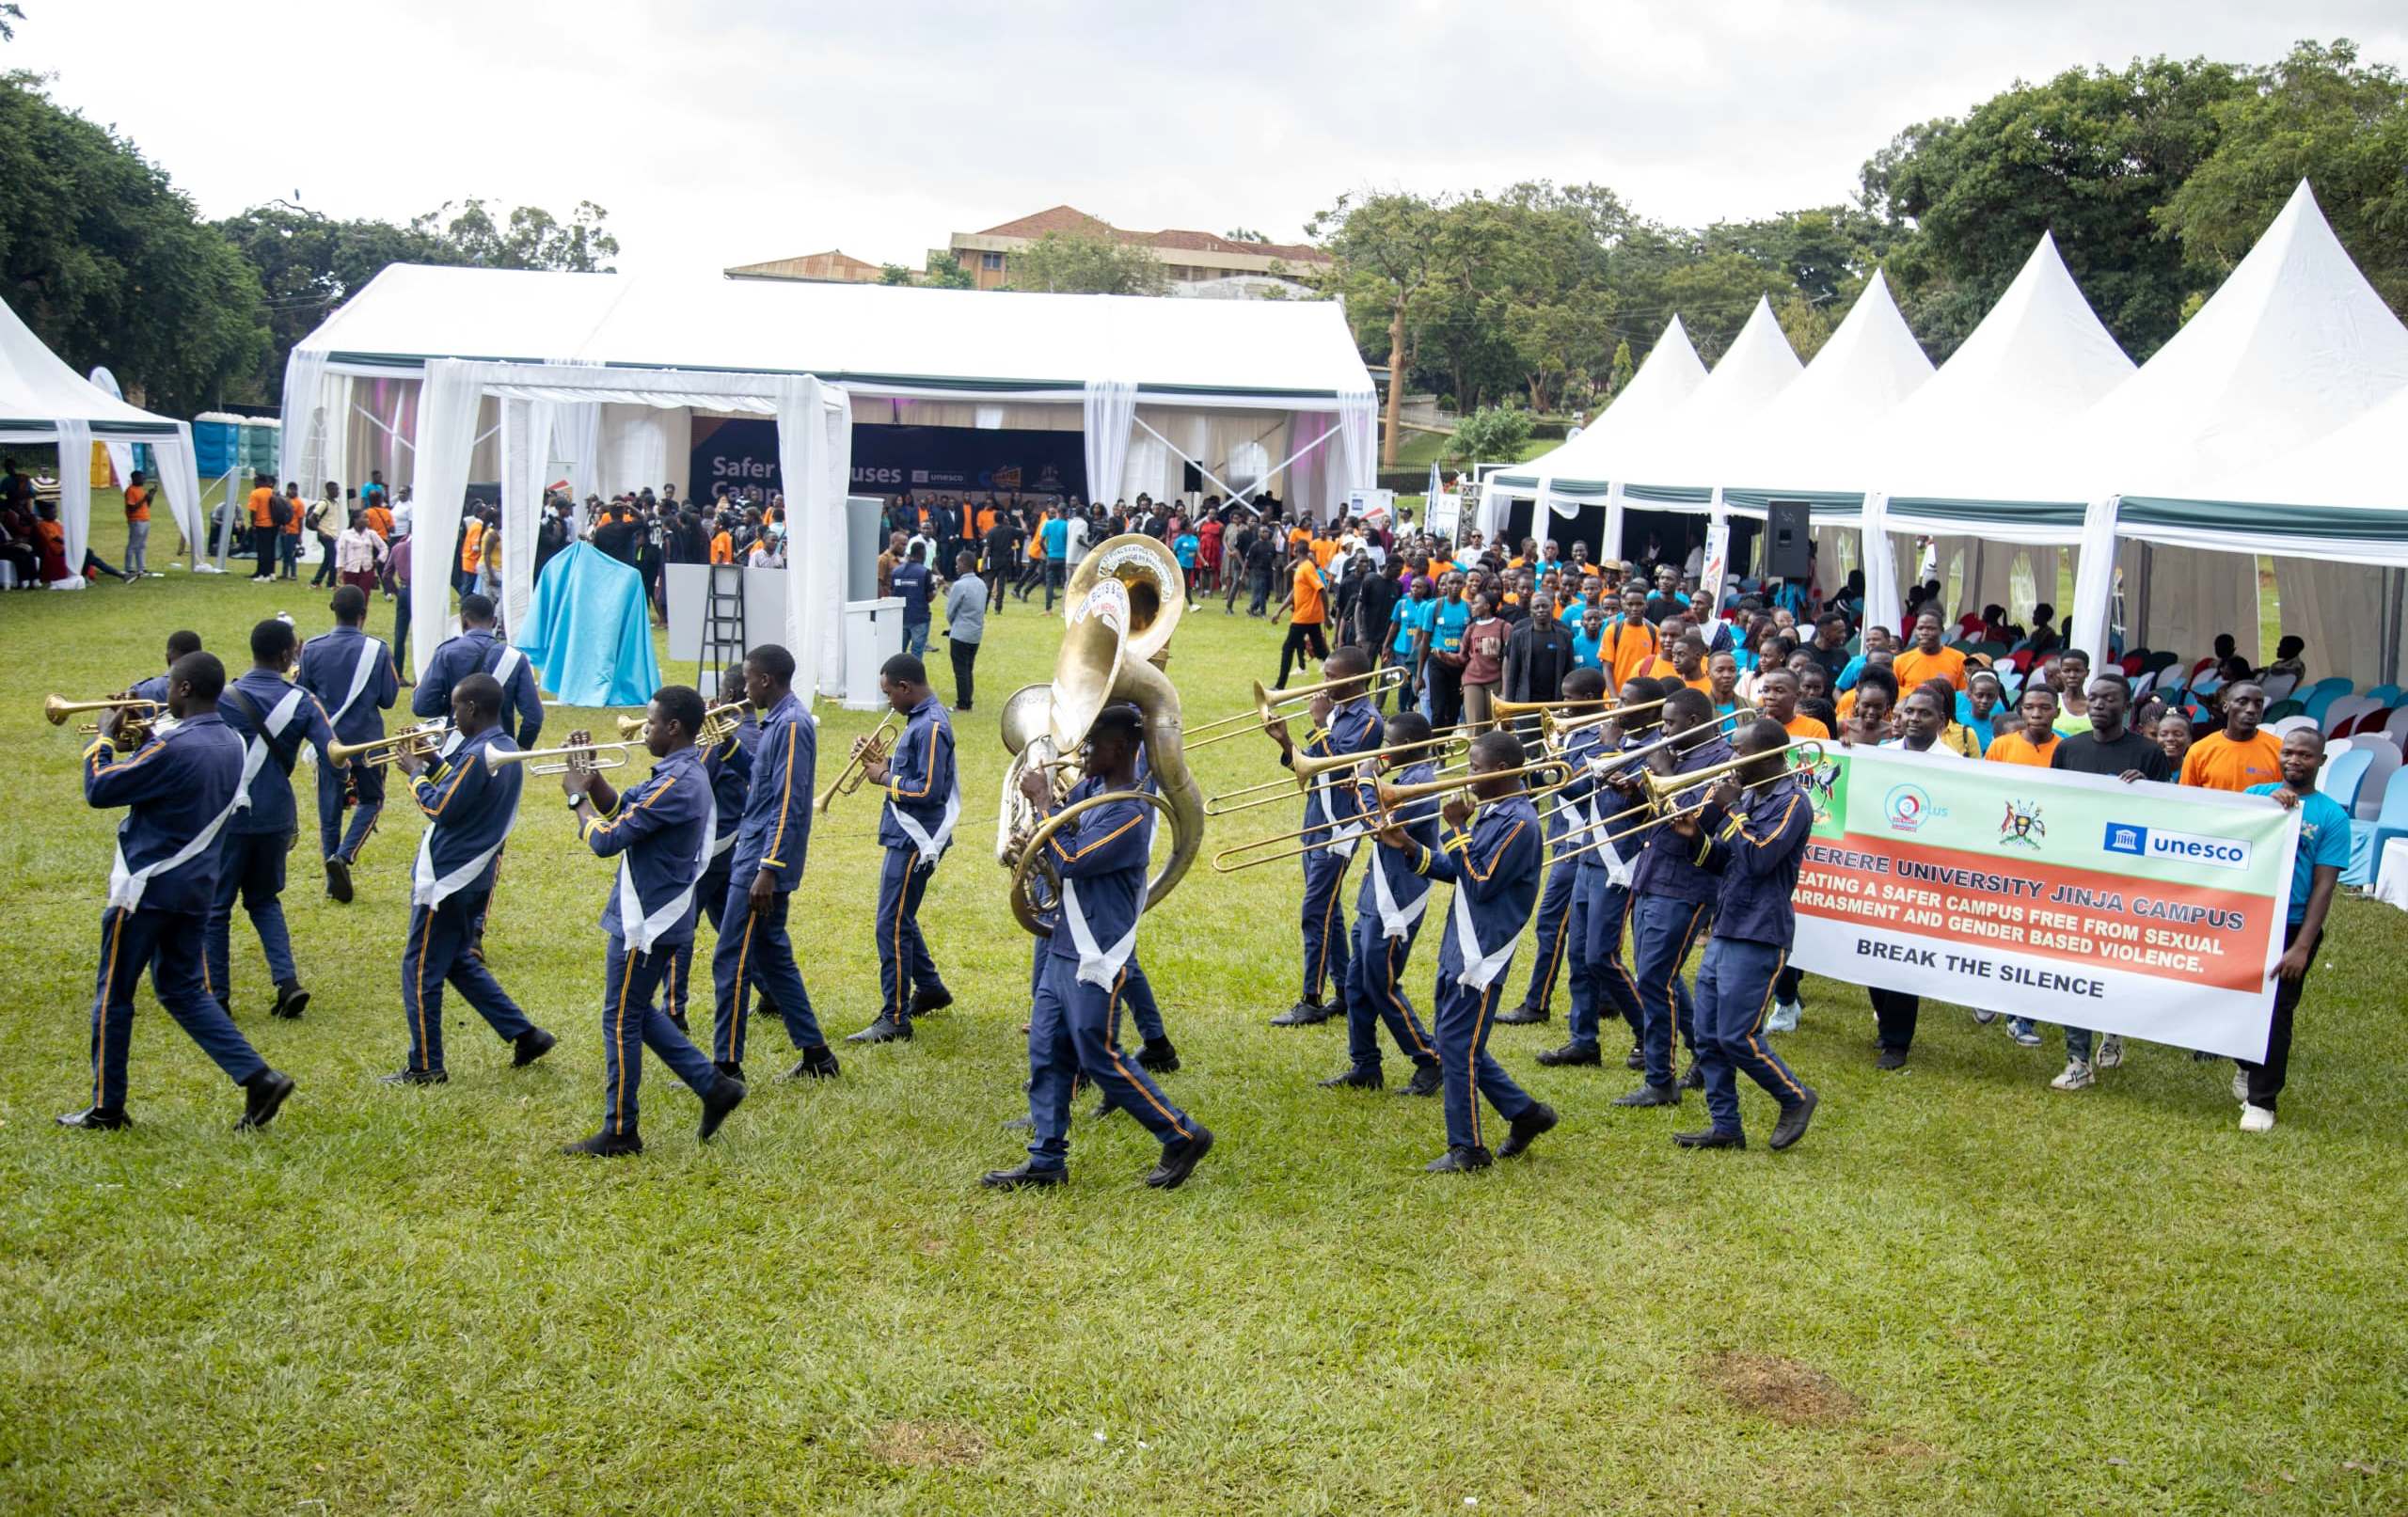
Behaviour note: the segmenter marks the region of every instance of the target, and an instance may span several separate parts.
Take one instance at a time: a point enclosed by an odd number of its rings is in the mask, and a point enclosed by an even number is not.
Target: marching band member
[[[1305,1026],[1322,1022],[1341,1012],[1348,984],[1348,950],[1341,909],[1343,877],[1364,827],[1358,788],[1324,776],[1312,786],[1305,809],[1305,825],[1323,828],[1339,841],[1302,856],[1305,889],[1302,909],[1304,957],[1301,999],[1287,1012],[1271,1019],[1274,1026]],[[1370,665],[1361,649],[1350,644],[1332,651],[1322,671],[1332,687],[1314,695],[1308,710],[1313,731],[1300,751],[1303,756],[1316,758],[1370,751],[1380,746],[1381,719],[1365,693]],[[1291,766],[1300,751],[1283,721],[1275,718],[1265,728],[1279,750],[1283,766]],[[1339,1004],[1323,1004],[1324,983],[1334,991]]]
[[[1116,1045],[1118,999],[1147,896],[1151,808],[1132,798],[1094,808],[1054,832],[1046,846],[1061,879],[1059,924],[1048,940],[1043,977],[1032,1005],[1029,1031],[1031,1142],[1028,1160],[1012,1169],[988,1172],[981,1184],[1000,1189],[1057,1185],[1067,1179],[1068,1130],[1073,1082],[1081,1074],[1100,1087],[1108,1104],[1125,1109],[1163,1144],[1161,1161],[1144,1178],[1149,1187],[1170,1189],[1182,1184],[1214,1143],[1212,1132],[1174,1106],[1141,1067],[1122,1055]],[[1086,737],[1085,777],[1069,793],[1069,800],[1138,786],[1136,761],[1144,722],[1134,706],[1113,705],[1100,714]],[[1054,811],[1052,787],[1044,773],[1033,771],[1022,778],[1022,790],[1042,815]]]
[[[390,651],[381,640],[364,634],[367,596],[357,586],[339,587],[329,600],[336,628],[303,644],[296,683],[325,707],[334,737],[351,745],[370,741],[384,735],[382,711],[393,706],[401,687]],[[346,905],[355,898],[351,868],[384,806],[384,769],[356,757],[345,765],[323,763],[317,768],[317,799],[327,895]],[[347,830],[341,822],[347,791],[355,812]]]
[[[1697,1044],[1691,996],[1680,974],[1692,947],[1710,924],[1719,881],[1694,861],[1687,842],[1659,824],[1638,835],[1645,839],[1633,871],[1635,973],[1643,1019],[1644,1086],[1617,1099],[1616,1106],[1677,1106],[1683,1089],[1703,1088],[1694,1059]],[[1663,735],[1677,741],[1649,756],[1657,773],[1684,774],[1725,761],[1732,755],[1719,725],[1712,722],[1709,697],[1686,687],[1671,692],[1660,711]],[[1676,1085],[1671,1070],[1674,1031],[1692,1051],[1692,1067]],[[1608,782],[1633,799],[1639,787],[1637,776],[1624,775]]]
[[[91,1041],[92,1094],[88,1108],[55,1119],[61,1127],[92,1131],[124,1128],[135,991],[147,966],[160,1004],[246,1095],[238,1130],[266,1126],[294,1087],[291,1078],[266,1066],[211,993],[205,972],[204,940],[221,862],[220,835],[243,799],[246,744],[224,722],[215,708],[226,680],[218,658],[198,650],[180,658],[168,672],[163,699],[175,723],[125,757],[118,747],[122,713],[108,711],[83,760],[86,801],[95,809],[124,807],[103,916]]]
[[[1780,1103],[1780,1114],[1768,1145],[1778,1152],[1803,1136],[1819,1098],[1815,1089],[1804,1085],[1761,1037],[1776,978],[1788,957],[1795,931],[1792,899],[1814,818],[1799,779],[1782,773],[1788,737],[1779,723],[1759,718],[1738,735],[1737,753],[1753,761],[1707,789],[1702,813],[1674,815],[1657,833],[1672,837],[1696,867],[1719,878],[1713,930],[1698,972],[1695,1012],[1697,1063],[1703,1075],[1710,1127],[1674,1134],[1674,1143],[1687,1148],[1745,1148],[1735,1070],[1743,1070]]]
[[[190,653],[202,651],[202,640],[196,631],[179,630],[170,634],[167,640],[166,663],[162,672],[149,676],[134,683],[127,692],[134,698],[152,702],[164,707],[166,703],[172,670],[179,660]]]
[[[1525,1093],[1486,1051],[1498,985],[1537,899],[1542,862],[1542,831],[1519,774],[1506,773],[1525,764],[1523,745],[1509,732],[1492,729],[1473,742],[1469,786],[1481,805],[1476,809],[1455,795],[1442,808],[1443,830],[1436,848],[1412,837],[1403,825],[1392,820],[1378,834],[1386,847],[1402,852],[1417,874],[1455,884],[1452,909],[1441,947],[1435,999],[1434,1028],[1443,1078],[1448,1152],[1426,1166],[1428,1173],[1458,1173],[1488,1167],[1493,1156],[1483,1143],[1479,1103],[1483,1097],[1509,1121],[1509,1133],[1496,1157],[1515,1157],[1558,1122],[1554,1110]]]
[[[452,985],[500,1037],[513,1045],[513,1068],[525,1067],[553,1049],[555,1036],[531,1023],[471,947],[476,923],[483,917],[495,881],[495,863],[516,814],[524,775],[517,765],[492,771],[483,761],[488,748],[507,752],[516,748],[502,729],[503,686],[490,674],[470,673],[452,687],[450,712],[457,744],[430,769],[423,755],[404,749],[395,760],[409,777],[416,802],[428,822],[413,867],[410,921],[402,963],[402,1001],[410,1035],[404,1067],[382,1078],[388,1084],[424,1085],[447,1083],[442,1020],[443,987]]]
[[[764,730],[756,749],[713,959],[715,998],[714,1059],[721,1073],[742,1082],[750,991],[757,983],[780,1015],[800,1058],[785,1078],[832,1078],[841,1071],[816,1020],[786,927],[790,897],[803,872],[814,807],[816,732],[812,717],[790,688],[796,664],[781,645],[765,644],[749,653],[743,664],[747,699],[761,716]]]
[[[574,765],[561,778],[582,840],[597,857],[618,856],[622,861],[599,924],[609,937],[603,1006],[606,1112],[602,1128],[584,1141],[564,1146],[563,1153],[604,1157],[642,1153],[638,1109],[643,1049],[648,1046],[703,1101],[698,1141],[707,1143],[747,1093],[743,1082],[721,1073],[656,1003],[656,996],[680,945],[691,942],[699,881],[715,854],[717,804],[692,737],[704,722],[705,703],[691,687],[672,685],[657,691],[649,707],[643,746],[657,762],[649,776],[622,796],[592,768]],[[592,742],[590,733],[572,734],[571,747]]]
[[[325,710],[309,691],[287,682],[298,643],[293,626],[280,618],[257,623],[250,637],[255,666],[222,691],[218,715],[246,745],[243,791],[220,842],[221,861],[207,935],[208,988],[230,1013],[230,917],[238,895],[260,939],[276,991],[275,1017],[299,1019],[310,997],[300,985],[280,899],[298,817],[290,775],[304,743],[315,748],[321,767],[332,767],[325,747],[333,739]]]
[[[882,1009],[870,1025],[847,1038],[848,1042],[875,1043],[911,1037],[911,1017],[935,1012],[952,1003],[921,932],[916,916],[930,877],[949,844],[961,807],[949,715],[930,689],[921,659],[903,653],[888,659],[880,671],[880,691],[907,722],[885,759],[865,762],[863,776],[887,791],[877,837],[883,851],[877,924]],[[858,757],[871,739],[856,738],[853,753]]]
[[[732,861],[749,790],[752,757],[761,738],[761,725],[749,704],[737,714],[731,737],[704,751],[703,763],[715,798],[714,852],[696,889],[701,909],[718,932],[725,914]],[[694,945],[692,935],[678,945],[668,983],[669,1019],[682,1032],[689,1031],[686,1013]],[[740,666],[723,672],[718,703],[723,705],[745,702],[744,676]]]
[[[1424,1097],[1439,1093],[1443,1082],[1433,1038],[1414,1010],[1402,980],[1429,900],[1430,883],[1398,849],[1376,847],[1358,892],[1346,1007],[1350,1066],[1345,1072],[1319,1082],[1324,1088],[1382,1089],[1384,1082],[1377,1028],[1384,1022],[1398,1048],[1416,1066],[1412,1080],[1402,1094]],[[1431,796],[1404,806],[1396,815],[1409,836],[1425,850],[1438,845],[1438,799]],[[1404,711],[1387,719],[1381,746],[1398,749],[1429,742],[1430,721],[1417,711]],[[1426,749],[1409,760],[1392,757],[1370,761],[1396,773],[1398,784],[1418,784],[1434,780],[1438,766],[1434,754]],[[1357,804],[1367,814],[1377,813],[1376,793],[1365,782]]]
[[[496,636],[494,602],[481,593],[467,593],[460,598],[462,632],[437,646],[424,675],[412,693],[413,715],[422,719],[439,718],[451,712],[453,687],[470,674],[483,673],[493,677],[503,687],[505,706],[516,712],[517,722],[503,721],[504,733],[520,750],[536,748],[544,719],[544,710],[534,669],[519,651]]]
[[[1570,809],[1558,804],[1545,822],[1550,861],[1537,911],[1537,943],[1528,988],[1521,1003],[1497,1016],[1499,1024],[1523,1025],[1543,1023],[1550,1019],[1552,992],[1566,957],[1576,956],[1576,937],[1565,928],[1572,916],[1578,861],[1565,857],[1573,845],[1564,836],[1574,818]],[[1566,702],[1592,700],[1604,694],[1604,673],[1596,668],[1575,669],[1562,682],[1561,696]],[[1572,990],[1574,999],[1573,1020],[1578,1022],[1586,1014],[1581,1004],[1584,988],[1576,969]],[[1578,729],[1572,736],[1586,751],[1595,748],[1595,728]]]
[[[1574,822],[1559,845],[1582,851],[1567,862],[1576,872],[1575,895],[1564,934],[1572,940],[1572,1003],[1566,1044],[1537,1055],[1542,1067],[1602,1066],[1600,996],[1608,999],[1638,1042],[1643,1020],[1635,984],[1622,957],[1622,941],[1628,915],[1629,840],[1596,845],[1607,833],[1631,819],[1602,777],[1616,766],[1615,755],[1628,739],[1614,722],[1575,730],[1560,756],[1577,766],[1571,782],[1558,793],[1560,808]],[[1625,704],[1656,700],[1650,677],[1634,676]],[[1601,672],[1586,669],[1576,672],[1585,698],[1602,688]]]

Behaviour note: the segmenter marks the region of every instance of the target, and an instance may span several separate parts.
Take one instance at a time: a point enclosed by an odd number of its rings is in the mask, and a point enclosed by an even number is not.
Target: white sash
[[[1332,825],[1327,828],[1327,846],[1322,850],[1332,854],[1343,861],[1350,861],[1359,840],[1369,830],[1360,820],[1339,822],[1331,798],[1335,785],[1334,774],[1324,772],[1314,780],[1313,786],[1320,809],[1319,822]],[[1345,771],[1348,784],[1355,783],[1352,769]]]
[[[363,636],[361,654],[354,671],[349,690],[343,703],[329,718],[330,726],[340,722],[358,700],[372,677],[382,646],[376,640]]]
[[[290,689],[264,719],[261,731],[254,735],[246,741],[241,781],[232,809],[236,811],[247,810],[250,804],[249,786],[263,766],[268,755],[267,738],[280,735],[297,711],[307,693],[296,687]]]
[[[642,914],[641,899],[633,879],[630,858],[623,853],[617,889],[622,935],[628,948],[637,953],[646,953],[659,937],[675,925],[691,907],[702,874],[717,852],[716,803],[705,813],[704,840],[686,888],[650,916]]]
[[[1068,926],[1079,955],[1076,979],[1108,990],[1133,951],[1138,926],[1133,920],[1128,932],[1108,949],[1100,949],[1086,920],[1072,879],[1061,880],[1060,915],[1062,923]],[[1140,901],[1140,919],[1144,907]]]
[[[499,655],[491,674],[506,689],[518,668],[526,662],[524,656],[514,646],[505,643],[498,645]]]
[[[1459,952],[1465,963],[1458,977],[1460,984],[1476,991],[1482,991],[1504,971],[1515,949],[1515,940],[1511,937],[1495,952],[1482,951],[1476,937],[1468,893],[1460,882],[1454,888],[1453,911]]]
[[[923,864],[933,865],[948,845],[962,805],[957,773],[956,782],[940,822],[933,834],[926,830],[900,807],[890,793],[887,802],[889,813],[897,825],[914,843]]]
[[[1370,866],[1375,905],[1381,924],[1382,936],[1386,939],[1404,939],[1425,913],[1431,893],[1427,887],[1408,907],[1399,908],[1386,877],[1382,856],[1374,856]]]
[[[117,847],[109,878],[107,906],[128,911],[136,909],[150,879],[194,860],[213,845],[225,825],[242,806],[244,791],[238,788],[235,798],[179,851],[145,865],[140,871],[130,871],[123,851],[121,838]]]
[[[501,835],[491,846],[448,875],[436,877],[432,856],[432,840],[440,823],[431,821],[423,833],[413,869],[411,904],[432,909],[468,885],[500,853],[510,828],[506,825]],[[455,744],[462,740],[456,732],[452,735]]]

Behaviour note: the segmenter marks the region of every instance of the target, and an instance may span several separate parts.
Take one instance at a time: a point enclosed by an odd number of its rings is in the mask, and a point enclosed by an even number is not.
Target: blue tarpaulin
[[[639,573],[591,545],[572,544],[547,562],[537,580],[525,628],[515,631],[511,641],[542,672],[542,685],[562,702],[586,706],[641,706],[648,702],[661,682],[652,640],[648,606]]]

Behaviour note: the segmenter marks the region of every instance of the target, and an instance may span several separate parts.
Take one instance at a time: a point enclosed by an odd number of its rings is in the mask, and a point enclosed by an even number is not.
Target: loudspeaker
[[[1805,580],[1812,572],[1810,561],[1811,544],[1808,503],[1801,501],[1774,500],[1767,503],[1765,557],[1765,575],[1787,579]]]
[[[1189,494],[1200,493],[1204,488],[1204,478],[1202,470],[1193,462],[1186,462],[1183,466],[1181,490]]]

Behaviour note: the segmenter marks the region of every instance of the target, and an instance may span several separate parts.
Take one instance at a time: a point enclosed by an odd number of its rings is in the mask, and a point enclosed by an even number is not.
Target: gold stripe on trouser
[[[901,940],[907,901],[914,865],[918,861],[917,850],[907,850],[906,855],[906,870],[895,902],[895,924],[891,948],[895,967],[895,1001],[891,1008],[892,1019],[899,1024],[904,1020],[904,1010],[908,998],[909,967],[902,956]]]
[[[1545,987],[1545,1000],[1539,1003],[1543,1006],[1545,1001],[1550,1001],[1570,935],[1573,902],[1567,895],[1562,914],[1559,919],[1558,940],[1549,956],[1546,972],[1542,983]],[[1576,877],[1574,885],[1576,891]]]
[[[430,1048],[425,1032],[424,1002],[425,998],[424,981],[427,971],[429,947],[432,929],[438,906],[431,904],[426,909],[426,916],[420,947],[420,967],[412,986],[414,996],[414,1013],[418,1029],[420,1049],[423,1067],[432,1068],[431,1064],[423,1064]]]
[[[119,908],[111,922],[109,949],[104,960],[101,977],[99,1015],[96,1019],[94,1046],[94,1094],[92,1103],[96,1108],[104,1105],[103,1076],[108,1005],[113,994],[115,971],[125,919],[129,912]]]
[[[618,1079],[612,1092],[610,1114],[610,1127],[614,1135],[624,1133],[625,1092],[630,1060],[625,1042],[625,1027],[627,1000],[640,954],[632,950],[623,950],[623,976],[618,1000],[613,1035],[613,1052],[619,1067]],[[642,1055],[640,1045],[633,1055],[638,1059]]]
[[[758,916],[752,907],[748,896],[745,926],[739,940],[738,957],[734,971],[732,993],[733,1004],[728,1013],[729,1034],[727,1051],[730,1063],[737,1062],[744,1018],[747,1013],[746,978],[750,940]]]
[[[1478,1007],[1468,1047],[1466,1067],[1468,1107],[1472,1130],[1472,1146],[1483,1146],[1481,1110],[1482,1098],[1477,1084],[1477,1062],[1481,1050],[1481,1032],[1490,1013],[1492,988],[1500,987],[1504,976],[1501,972],[1488,987],[1478,990]]]
[[[1154,1098],[1149,1087],[1132,1072],[1117,1045],[1117,1026],[1122,989],[1128,973],[1125,965],[1118,973],[1108,996],[1108,1011],[1104,1040],[1107,1053],[1122,1078],[1147,1100],[1181,1139],[1189,1137],[1189,1132],[1173,1114]]]
[[[1749,1046],[1758,1058],[1772,1068],[1796,1098],[1802,1098],[1804,1092],[1787,1073],[1784,1067],[1768,1053],[1757,1040],[1774,998],[1777,982],[1789,956],[1788,950],[1782,950],[1768,979],[1765,999],[1746,1035]]]
[[[1343,891],[1344,872],[1342,866],[1340,874],[1331,888],[1319,940],[1320,951],[1309,993],[1317,1000],[1323,990],[1323,980],[1327,973],[1330,957],[1330,918]]]
[[[1387,946],[1385,961],[1386,975],[1386,989],[1391,1003],[1414,1037],[1421,1056],[1434,1058],[1434,1054],[1423,1038],[1409,1006],[1397,991],[1397,951],[1406,940],[1399,936],[1385,939]],[[1378,866],[1375,859],[1372,866]]]

